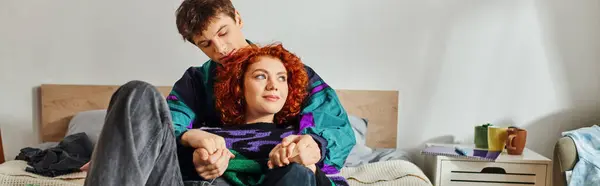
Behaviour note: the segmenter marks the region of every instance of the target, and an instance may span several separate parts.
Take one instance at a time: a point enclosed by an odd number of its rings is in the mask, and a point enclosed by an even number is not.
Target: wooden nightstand
[[[424,171],[435,186],[473,186],[477,185],[496,186],[516,186],[520,185],[543,186],[551,186],[552,164],[551,160],[527,148],[525,148],[522,155],[507,155],[506,150],[493,162],[441,156],[434,156],[426,155]],[[474,148],[474,145],[461,145],[458,146]],[[442,144],[427,144],[430,145],[444,145]],[[452,146],[457,144],[450,145],[446,144],[445,146]]]

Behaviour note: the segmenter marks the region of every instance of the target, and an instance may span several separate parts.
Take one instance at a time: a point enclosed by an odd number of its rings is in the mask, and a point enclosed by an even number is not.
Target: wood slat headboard
[[[107,108],[112,95],[118,88],[118,86],[110,85],[73,85],[45,84],[40,87],[40,104],[41,111],[40,122],[40,137],[42,142],[59,141],[65,136],[69,122],[73,116],[79,112]],[[339,98],[343,106],[349,114],[368,119],[367,145],[371,147],[396,148],[397,119],[398,111],[398,91],[358,90],[336,90]],[[171,86],[158,86],[159,91],[166,96],[171,90]]]

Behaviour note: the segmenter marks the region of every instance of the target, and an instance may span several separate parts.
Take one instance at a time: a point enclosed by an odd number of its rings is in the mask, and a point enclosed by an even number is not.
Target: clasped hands
[[[204,179],[213,179],[222,175],[228,167],[229,160],[235,157],[226,147],[224,138],[220,136],[196,129],[192,129],[183,134],[183,144],[192,147],[196,149],[193,155],[193,163],[198,174]],[[270,169],[285,166],[293,162],[300,164],[305,166],[314,172],[316,171],[316,164],[321,158],[321,152],[318,145],[310,135],[290,135],[282,140],[282,142],[273,148],[269,154],[268,166]]]

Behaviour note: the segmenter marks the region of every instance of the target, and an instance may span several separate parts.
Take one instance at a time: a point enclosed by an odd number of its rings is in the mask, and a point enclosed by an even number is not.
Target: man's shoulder
[[[211,60],[206,61],[206,62],[199,66],[191,66],[186,69],[185,73],[188,74],[196,76],[197,75],[203,76],[212,74],[210,73],[215,66],[215,62],[214,62]]]
[[[308,65],[304,63],[303,64],[306,72],[308,73],[309,77],[316,74],[315,70],[311,67]]]

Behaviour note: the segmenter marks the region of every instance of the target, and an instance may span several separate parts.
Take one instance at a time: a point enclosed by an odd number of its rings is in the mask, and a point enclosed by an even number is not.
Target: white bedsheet
[[[26,186],[30,185],[49,186],[79,186],[83,185],[85,180],[86,174],[85,172],[79,172],[60,176],[56,177],[48,177],[42,176],[24,171],[27,166],[27,162],[19,160],[12,160],[4,163],[0,165],[0,186],[10,185],[11,186]]]

